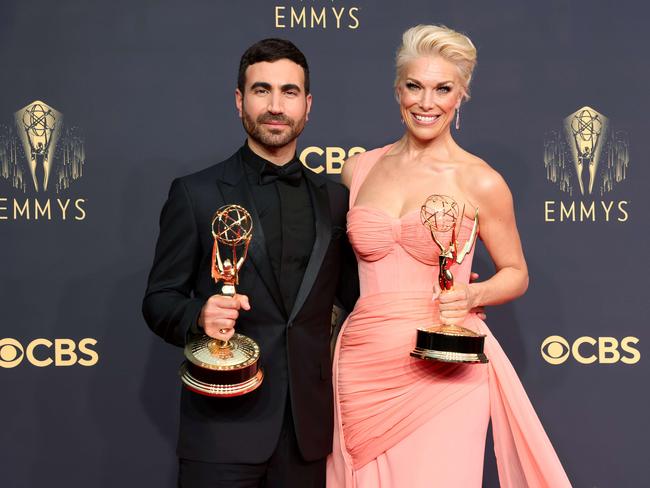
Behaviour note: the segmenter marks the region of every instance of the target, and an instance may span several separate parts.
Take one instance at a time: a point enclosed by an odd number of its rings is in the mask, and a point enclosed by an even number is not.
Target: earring
[[[456,130],[459,130],[460,126],[460,108],[458,107],[456,112],[456,116],[455,125]]]

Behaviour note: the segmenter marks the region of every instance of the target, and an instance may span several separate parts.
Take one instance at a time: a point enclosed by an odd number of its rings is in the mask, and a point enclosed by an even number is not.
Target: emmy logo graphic
[[[14,126],[0,127],[0,176],[9,181],[13,187],[25,193],[32,189],[37,195],[52,190],[57,194],[68,189],[71,183],[82,176],[85,159],[84,143],[77,127],[66,127],[63,122],[63,114],[41,101],[34,101],[14,114]]]
[[[598,182],[597,190],[601,197],[626,178],[629,161],[629,144],[625,132],[613,132],[610,127],[609,119],[592,108],[586,106],[565,118],[562,131],[553,131],[545,141],[544,162],[547,172],[547,179],[559,186],[560,190],[573,195],[578,189],[581,195],[592,195]]]
[[[626,179],[629,165],[629,142],[626,132],[613,130],[608,118],[591,107],[584,106],[564,119],[562,129],[550,132],[544,140],[544,162],[547,180],[556,185],[562,192],[581,200],[568,202],[547,200],[545,204],[545,221],[596,221],[599,214],[606,221],[614,220],[613,214],[617,213],[616,220],[623,223],[628,220],[627,201],[603,200],[617,185]]]

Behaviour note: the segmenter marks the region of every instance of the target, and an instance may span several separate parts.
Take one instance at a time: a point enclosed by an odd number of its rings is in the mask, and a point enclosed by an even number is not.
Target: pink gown
[[[397,219],[376,208],[354,205],[359,188],[375,163],[391,146],[363,153],[356,163],[351,184],[348,234],[358,259],[361,297],[342,328],[335,348],[333,368],[335,411],[333,451],[327,461],[327,488],[416,488],[423,487],[466,488],[481,487],[487,423],[492,420],[500,485],[507,488],[542,487],[559,488],[572,486],[512,366],[486,324],[474,314],[470,314],[462,325],[486,335],[485,350],[490,362],[486,364],[468,365],[433,362],[412,358],[409,354],[414,347],[417,327],[431,326],[438,315],[438,302],[432,300],[433,283],[437,278],[438,249],[420,220],[419,211],[413,211]],[[456,283],[469,282],[473,250],[460,265],[451,266]],[[463,244],[471,232],[472,220],[463,218],[458,242]]]

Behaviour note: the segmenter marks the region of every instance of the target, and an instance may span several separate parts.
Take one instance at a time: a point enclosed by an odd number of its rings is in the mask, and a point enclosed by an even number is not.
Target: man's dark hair
[[[306,95],[310,93],[309,69],[305,55],[291,42],[285,39],[273,38],[267,38],[256,43],[249,47],[241,57],[238,76],[238,88],[243,94],[245,87],[245,73],[247,68],[251,65],[261,62],[273,62],[282,59],[287,59],[297,64],[303,68],[304,74],[304,82]]]

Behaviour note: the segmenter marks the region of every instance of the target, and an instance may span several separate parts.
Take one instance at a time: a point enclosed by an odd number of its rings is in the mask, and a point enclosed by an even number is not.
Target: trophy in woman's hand
[[[460,264],[473,247],[478,233],[478,208],[475,212],[474,223],[470,236],[460,251],[457,239],[457,230],[464,214],[464,208],[460,213],[457,202],[452,197],[441,195],[431,195],[421,208],[421,221],[429,230],[434,241],[440,249],[438,282],[442,293],[453,288],[454,278],[450,268],[454,262]],[[411,352],[411,356],[423,359],[464,363],[485,363],[489,361],[483,352],[485,335],[478,334],[466,328],[455,325],[444,325],[443,324],[417,330],[416,348]],[[451,236],[448,244],[444,245],[444,235],[451,231]]]
[[[260,350],[257,343],[244,335],[236,333],[227,342],[204,335],[197,336],[188,341],[185,347],[186,360],[181,367],[181,379],[187,388],[199,394],[214,397],[227,397],[243,395],[258,388],[263,380],[263,371],[259,365]],[[236,292],[235,287],[239,281],[239,271],[245,260],[252,235],[252,220],[250,214],[243,207],[236,205],[227,205],[218,209],[212,220],[212,233],[214,241],[211,265],[211,275],[215,282],[223,282],[221,294],[225,296],[234,296]]]

